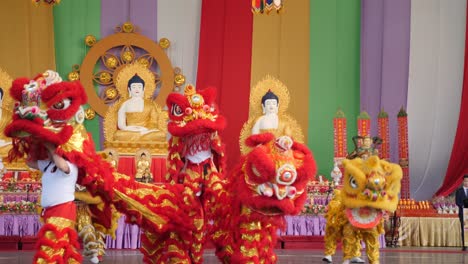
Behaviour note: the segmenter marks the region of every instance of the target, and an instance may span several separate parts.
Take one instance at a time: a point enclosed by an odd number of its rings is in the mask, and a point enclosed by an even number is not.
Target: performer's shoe
[[[330,255],[328,255],[324,257],[323,256],[322,261],[329,263],[332,263],[332,256]]]
[[[349,261],[352,263],[365,263],[365,261],[359,257],[354,257]]]
[[[467,251],[467,247],[465,245],[463,248],[462,246],[462,251]]]
[[[91,258],[90,261],[90,262],[94,264],[98,264],[99,262],[99,258],[96,256],[95,256]]]

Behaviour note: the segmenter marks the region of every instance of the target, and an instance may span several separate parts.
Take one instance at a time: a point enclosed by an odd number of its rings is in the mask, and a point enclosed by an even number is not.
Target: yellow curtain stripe
[[[31,77],[48,69],[55,70],[55,58],[54,35],[52,8],[44,5],[40,6],[35,6],[29,1],[0,1],[0,25],[2,25],[2,35],[0,43],[0,66],[10,74],[14,78],[22,76]]]
[[[268,15],[264,14],[254,14],[252,50],[251,87],[268,74],[279,78],[288,88],[291,98],[291,102],[289,106],[288,113],[297,120],[303,131],[304,135],[308,135],[308,109],[309,87],[309,34],[310,30],[309,15],[310,9],[308,0],[297,0],[293,1],[288,1],[281,13],[272,12]]]

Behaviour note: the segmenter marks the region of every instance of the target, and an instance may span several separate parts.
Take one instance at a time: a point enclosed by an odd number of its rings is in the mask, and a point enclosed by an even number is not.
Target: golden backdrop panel
[[[22,76],[31,77],[48,69],[55,70],[55,57],[53,15],[52,8],[48,6],[35,6],[28,0],[18,0],[14,1],[0,1],[0,25],[2,25],[0,48],[1,67],[9,73],[14,78]]]
[[[252,53],[251,78],[251,87],[253,87],[266,76],[270,75],[279,79],[279,68],[280,58],[279,60],[281,32],[280,31],[282,19],[281,15],[280,15],[275,12],[273,12],[268,15],[254,15],[253,24]]]
[[[288,112],[292,117],[298,121],[305,136],[307,136],[308,124],[308,108],[309,84],[309,0],[296,0],[285,3],[284,10],[278,14],[274,11],[268,15],[254,15],[252,66],[251,88],[266,75],[269,74],[275,76],[288,87],[291,102],[288,108]]]

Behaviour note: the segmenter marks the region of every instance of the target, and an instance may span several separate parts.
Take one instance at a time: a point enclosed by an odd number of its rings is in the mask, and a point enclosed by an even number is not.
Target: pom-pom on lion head
[[[241,166],[231,180],[241,203],[253,210],[263,214],[272,215],[279,214],[283,215],[288,214],[296,214],[300,212],[306,199],[306,188],[307,182],[316,174],[316,166],[312,155],[305,145],[295,142],[289,136],[284,136],[277,138],[272,134],[267,133],[250,136],[245,143],[254,149],[250,152],[241,158]]]
[[[372,156],[365,161],[359,158],[343,161],[344,169],[344,175],[342,197],[342,202],[346,208],[346,213],[351,223],[355,226],[361,228],[371,228],[377,225],[382,217],[382,210],[392,212],[396,210],[398,203],[398,196],[401,186],[402,170],[399,165],[388,162],[384,160],[380,160],[378,156]]]

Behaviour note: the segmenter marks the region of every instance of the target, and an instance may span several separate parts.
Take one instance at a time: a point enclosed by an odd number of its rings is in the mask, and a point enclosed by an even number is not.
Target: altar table
[[[36,236],[41,226],[41,224],[39,220],[39,216],[35,214],[0,214],[0,236]]]
[[[0,214],[0,236],[29,236],[27,237],[36,236],[41,226],[38,215],[32,214]],[[320,215],[316,216],[308,215],[303,216],[286,216],[287,226],[285,231],[279,234],[281,236],[312,236],[323,237],[325,234],[325,221],[324,217]],[[116,239],[113,239],[109,236],[106,237],[106,245],[108,249],[135,249],[141,247],[141,241],[140,237],[141,229],[136,225],[125,223],[125,216],[122,216],[118,221],[118,227],[116,231]],[[379,236],[380,248],[385,247],[384,235]],[[460,235],[459,230],[457,235]]]
[[[285,232],[281,232],[281,236],[325,236],[325,231],[326,221],[323,215],[302,215],[298,216],[286,216],[287,226]],[[379,240],[380,248],[385,248],[386,246],[385,238],[384,234],[379,236]],[[366,246],[362,243],[363,248]]]
[[[461,229],[458,217],[401,217],[401,222],[399,230],[399,245],[404,246],[417,246],[452,247],[461,247]]]

